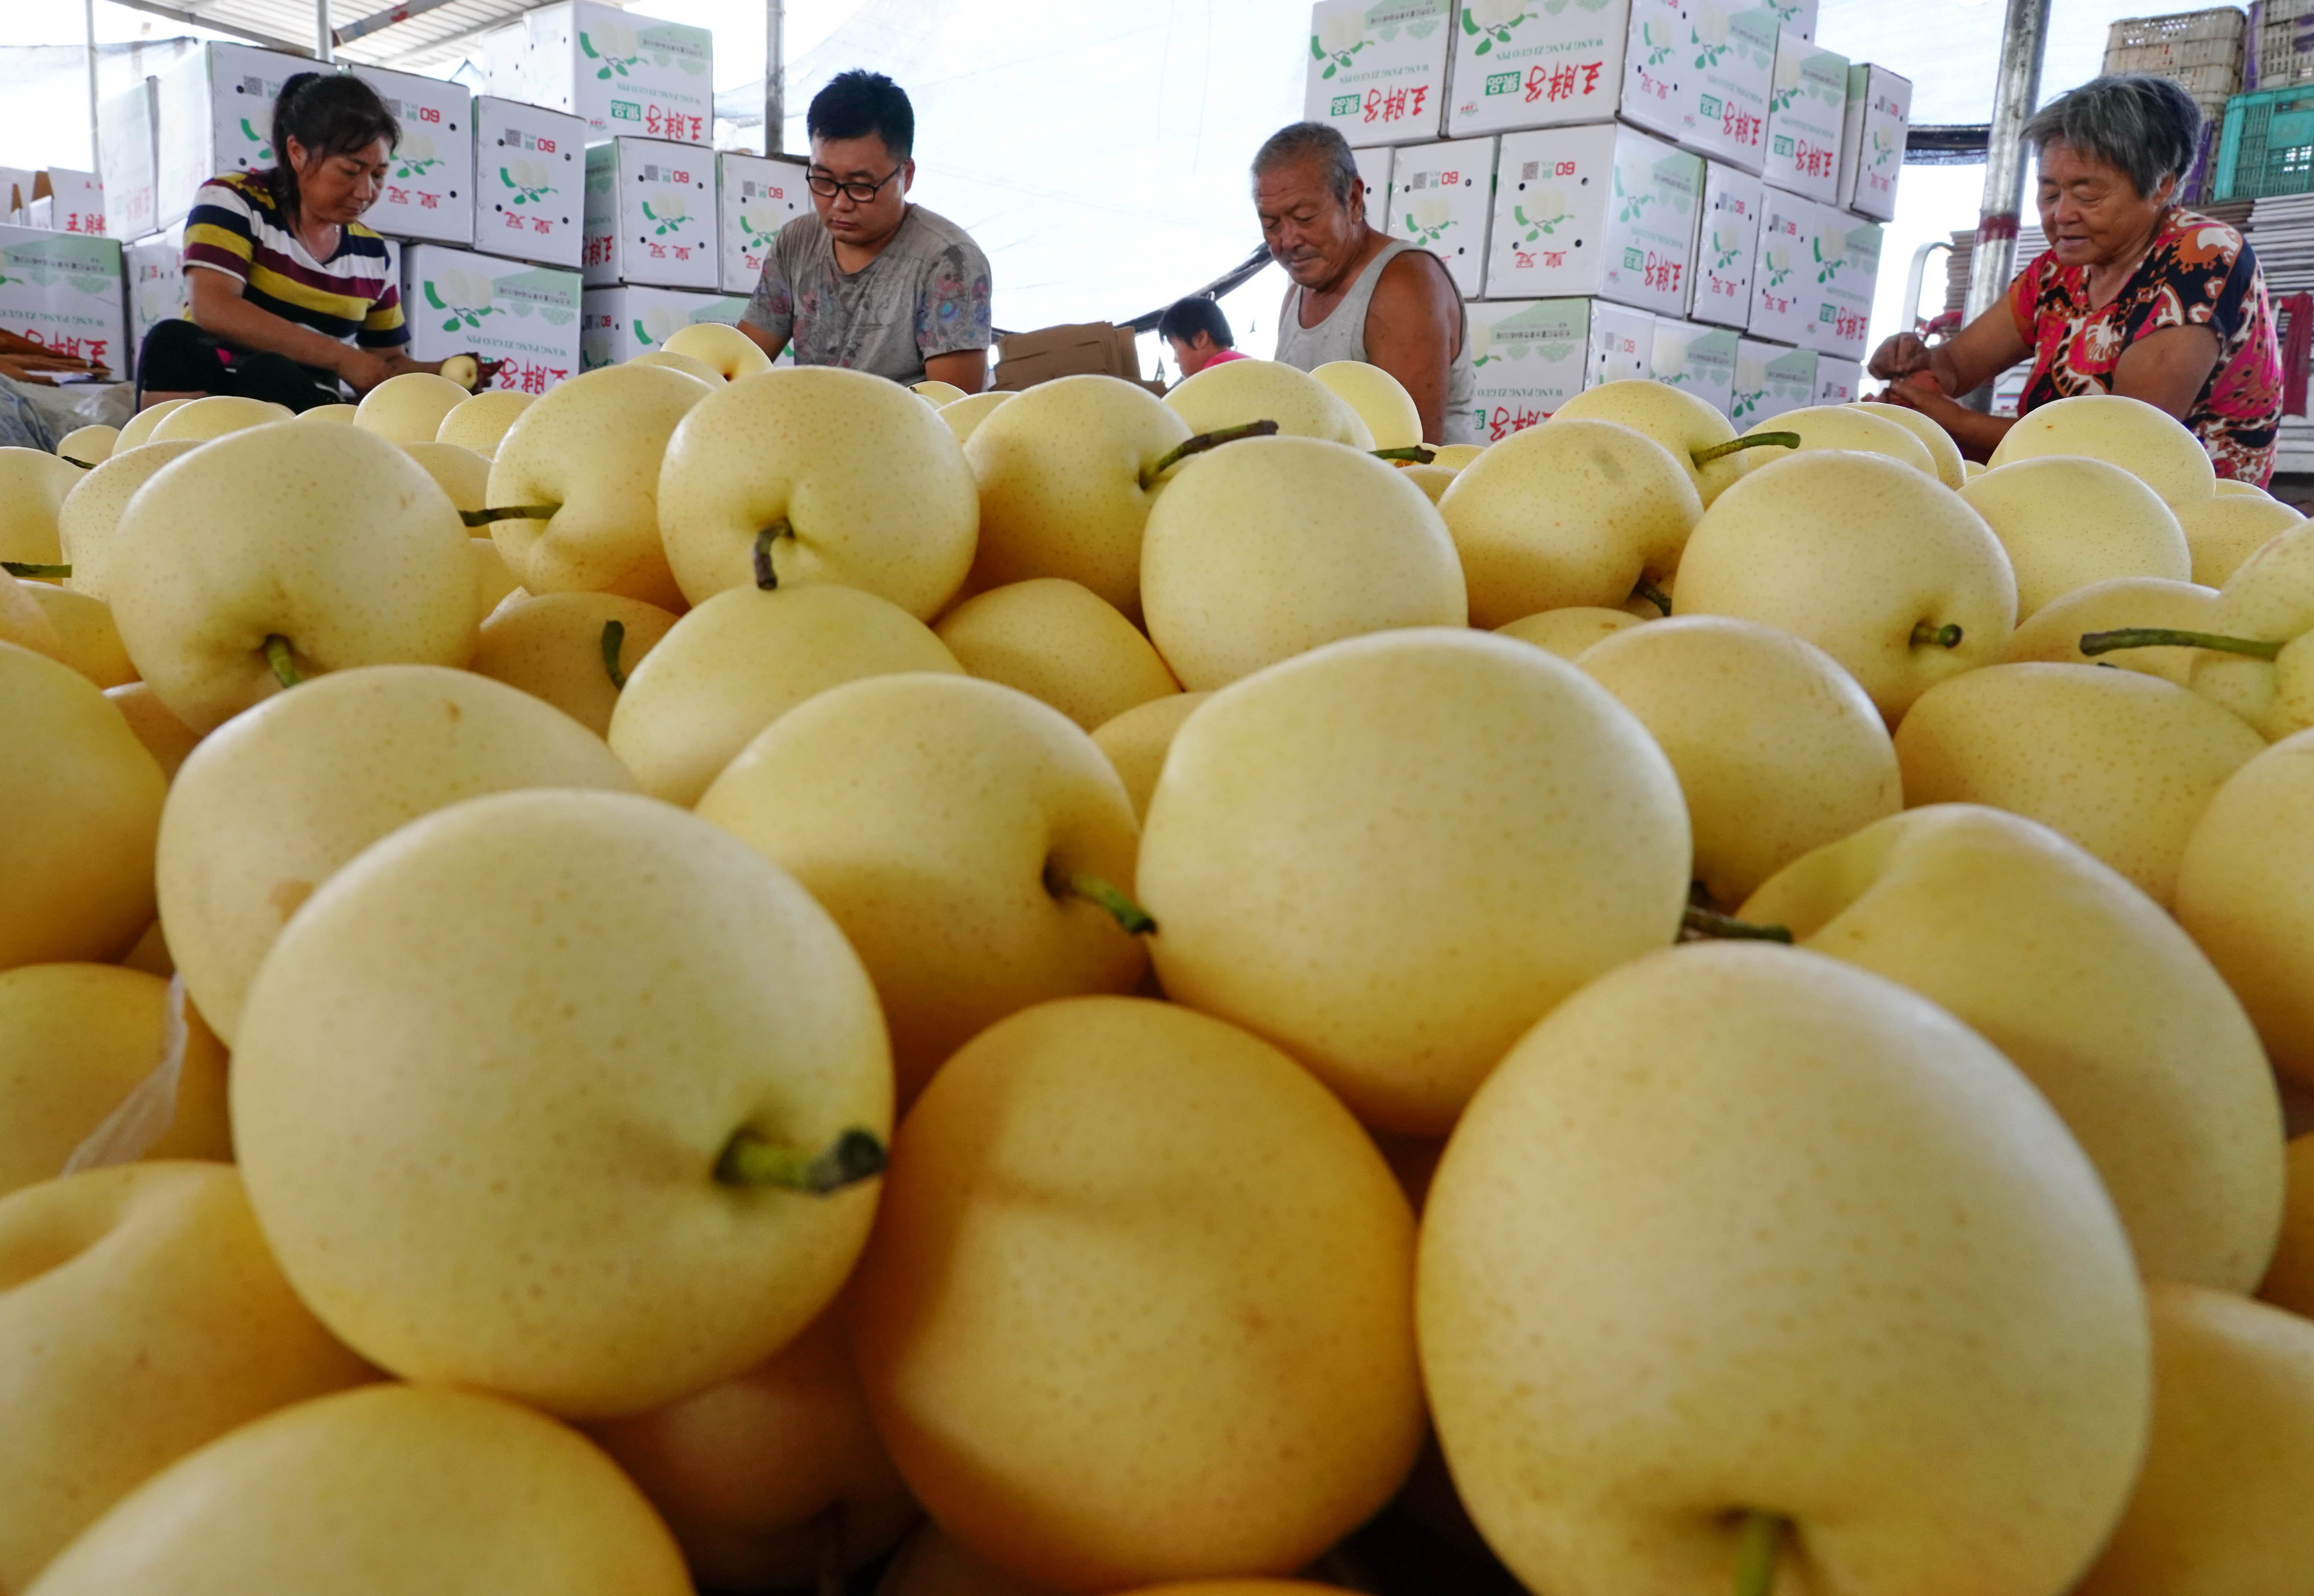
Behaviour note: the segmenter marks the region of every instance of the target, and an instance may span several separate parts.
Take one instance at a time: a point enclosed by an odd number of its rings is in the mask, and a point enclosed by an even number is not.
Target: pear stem
[[[68,578],[72,573],[73,567],[69,564],[5,561],[0,561],[0,568],[11,576],[24,578]]]
[[[1672,600],[1652,583],[1642,578],[1636,583],[1632,592],[1633,597],[1644,600],[1656,607],[1663,615],[1668,617],[1672,613]]]
[[[289,640],[278,634],[270,634],[264,639],[263,653],[267,662],[282,688],[288,689],[301,683],[304,678],[293,663]]]
[[[1698,905],[1691,905],[1683,911],[1683,930],[1698,937],[1719,939],[1751,939],[1791,944],[1794,939],[1788,929],[1783,926],[1753,924]]]
[[[548,519],[558,513],[561,507],[553,505],[514,505],[459,512],[463,523],[469,527],[484,526],[499,520],[514,518]]]
[[[1230,442],[1250,437],[1274,436],[1280,430],[1276,421],[1264,419],[1197,435],[1183,442],[1140,474],[1140,485],[1145,490],[1153,486],[1170,468],[1185,459]]]
[[[1435,458],[1435,453],[1423,445],[1375,450],[1371,452],[1374,457],[1381,460],[1425,464],[1432,463]]]
[[[1135,902],[1107,881],[1084,871],[1048,877],[1048,886],[1056,896],[1074,896],[1091,903],[1107,911],[1129,935],[1153,934],[1157,929],[1156,921]]]
[[[616,620],[609,620],[603,626],[600,641],[600,652],[605,670],[615,690],[623,691],[627,682],[626,674],[621,669],[620,661],[625,633],[623,623]]]
[[[791,528],[786,518],[781,518],[758,532],[753,549],[753,568],[755,585],[760,590],[775,591],[779,585],[772,557],[773,542],[781,537],[791,535]]]
[[[2202,648],[2241,655],[2266,661],[2275,660],[2285,644],[2223,635],[2161,628],[2129,628],[2084,634],[2079,641],[2080,652],[2088,656],[2142,648],[2175,646]]]
[[[735,1132],[720,1154],[713,1175],[719,1183],[739,1186],[771,1186],[821,1196],[881,1175],[887,1165],[885,1144],[873,1133],[858,1126],[845,1131],[828,1147],[813,1153],[775,1144],[750,1127]]]
[[[1948,623],[1939,629],[1932,622],[1923,621],[1916,624],[1910,638],[1910,647],[1934,645],[1949,649],[1957,646],[1963,639],[1963,629],[1956,623]]]
[[[1740,1531],[1735,1596],[1771,1596],[1783,1542],[1789,1523],[1781,1516],[1753,1510],[1744,1513]]]
[[[1800,447],[1803,442],[1801,435],[1794,431],[1772,431],[1749,434],[1719,444],[1691,451],[1691,456],[1695,464],[1700,466],[1742,450],[1764,446],[1779,446],[1794,449]]]
[[[88,462],[75,457],[58,455],[66,463],[85,470],[94,470],[96,463]]]

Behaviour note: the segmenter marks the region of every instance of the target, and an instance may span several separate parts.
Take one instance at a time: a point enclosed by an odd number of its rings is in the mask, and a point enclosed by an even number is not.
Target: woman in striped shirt
[[[156,324],[139,350],[139,407],[169,399],[225,393],[270,400],[299,411],[342,401],[341,382],[359,394],[399,373],[441,368],[408,358],[409,337],[385,242],[358,221],[376,198],[400,128],[370,85],[350,75],[303,72],[287,79],[275,105],[271,135],[277,166],[223,175],[201,186],[186,225],[183,260],[191,294],[186,318]]]

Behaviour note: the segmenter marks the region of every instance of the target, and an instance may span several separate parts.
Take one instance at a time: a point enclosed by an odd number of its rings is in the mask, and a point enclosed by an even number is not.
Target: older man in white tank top
[[[1479,442],[1472,405],[1475,383],[1462,296],[1441,260],[1367,225],[1363,190],[1351,150],[1338,130],[1306,121],[1287,127],[1266,141],[1251,167],[1255,200],[1267,249],[1293,280],[1281,313],[1276,359],[1306,371],[1337,360],[1361,360],[1386,369],[1408,390],[1422,417],[1425,438],[1432,443]]]

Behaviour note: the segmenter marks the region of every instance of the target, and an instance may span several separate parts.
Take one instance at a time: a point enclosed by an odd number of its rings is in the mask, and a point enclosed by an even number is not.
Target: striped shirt
[[[244,302],[341,342],[350,339],[365,348],[394,348],[410,341],[397,286],[389,274],[386,245],[379,234],[357,224],[341,226],[339,245],[326,261],[318,261],[284,221],[261,172],[235,172],[218,177],[201,186],[185,227],[183,266],[219,270],[242,281]]]

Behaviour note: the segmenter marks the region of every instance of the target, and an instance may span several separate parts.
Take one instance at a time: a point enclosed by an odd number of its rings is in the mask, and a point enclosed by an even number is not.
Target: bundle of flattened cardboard
[[[1000,339],[994,388],[1015,392],[1056,377],[1076,375],[1106,375],[1131,381],[1161,395],[1162,385],[1142,379],[1134,331],[1105,322],[1055,326],[1022,333],[1005,334]]]

